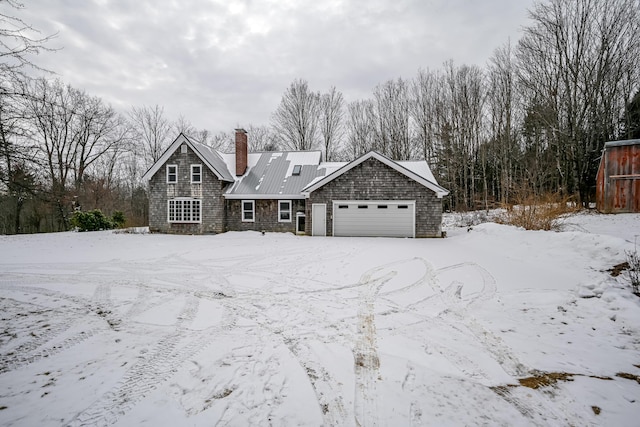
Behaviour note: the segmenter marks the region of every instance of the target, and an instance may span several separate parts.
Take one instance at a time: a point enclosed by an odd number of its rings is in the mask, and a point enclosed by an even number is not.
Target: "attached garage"
[[[333,201],[333,236],[401,237],[415,237],[415,201],[376,201],[364,200],[352,201]]]
[[[442,237],[442,198],[449,192],[438,185],[425,161],[395,161],[375,152],[370,152],[334,171],[310,183],[302,192],[307,200],[306,217],[307,234],[318,236],[416,237]]]

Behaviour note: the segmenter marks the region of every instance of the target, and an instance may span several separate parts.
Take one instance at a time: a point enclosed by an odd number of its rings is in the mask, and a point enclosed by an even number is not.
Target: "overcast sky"
[[[268,124],[286,88],[298,77],[307,80],[312,90],[325,92],[333,85],[350,101],[370,97],[375,86],[393,78],[413,78],[419,68],[439,69],[449,58],[457,64],[485,65],[495,49],[510,40],[517,41],[534,0],[313,0],[309,1],[281,0],[182,0],[24,0],[25,9],[14,13],[46,35],[57,32],[58,36],[49,46],[62,48],[55,52],[41,54],[33,60],[42,67],[54,71],[61,80],[102,99],[124,113],[134,106],[163,106],[167,117],[174,121],[181,114],[198,128],[229,132],[239,126]]]

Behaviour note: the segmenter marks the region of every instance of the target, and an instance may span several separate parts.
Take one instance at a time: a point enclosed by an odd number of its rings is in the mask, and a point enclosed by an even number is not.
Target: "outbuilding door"
[[[350,201],[333,201],[333,236],[401,237],[415,237],[415,201],[360,201],[352,200]]]

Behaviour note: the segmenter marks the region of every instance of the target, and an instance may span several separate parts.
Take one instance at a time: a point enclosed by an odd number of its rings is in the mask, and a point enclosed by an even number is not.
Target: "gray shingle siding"
[[[150,203],[149,218],[149,228],[151,232],[190,234],[217,233],[224,232],[225,201],[222,195],[229,184],[221,181],[206,167],[200,159],[191,149],[187,148],[187,153],[182,154],[179,147],[152,177],[149,182],[149,199]],[[201,199],[201,223],[168,223],[168,200],[176,197],[192,197]],[[191,185],[191,164],[202,164],[202,183]],[[168,184],[166,177],[166,165],[178,165],[178,179],[176,184]]]
[[[269,199],[265,200],[259,199],[255,201],[255,222],[243,222],[242,217],[241,204],[242,200],[227,200],[226,217],[226,229],[229,231],[245,231],[249,230],[275,232],[288,232],[295,233],[296,221],[296,212],[304,212],[305,206],[305,201],[300,199],[291,200],[292,204],[292,218],[291,222],[278,222],[278,200]],[[249,196],[246,200],[252,200]]]
[[[359,165],[339,176],[311,193],[306,206],[306,234],[311,235],[312,225],[311,206],[315,203],[325,203],[327,208],[326,228],[328,236],[332,235],[332,201],[337,200],[416,200],[416,224],[415,233],[416,237],[441,237],[442,209],[442,199],[438,199],[435,193],[422,185],[389,167],[376,159],[370,158]]]

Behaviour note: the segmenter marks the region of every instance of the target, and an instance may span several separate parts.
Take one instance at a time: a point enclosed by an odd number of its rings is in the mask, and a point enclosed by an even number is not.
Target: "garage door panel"
[[[405,237],[414,237],[414,222],[415,204],[406,202],[368,201],[349,201],[342,203],[335,203],[334,208],[334,236],[360,236]]]

